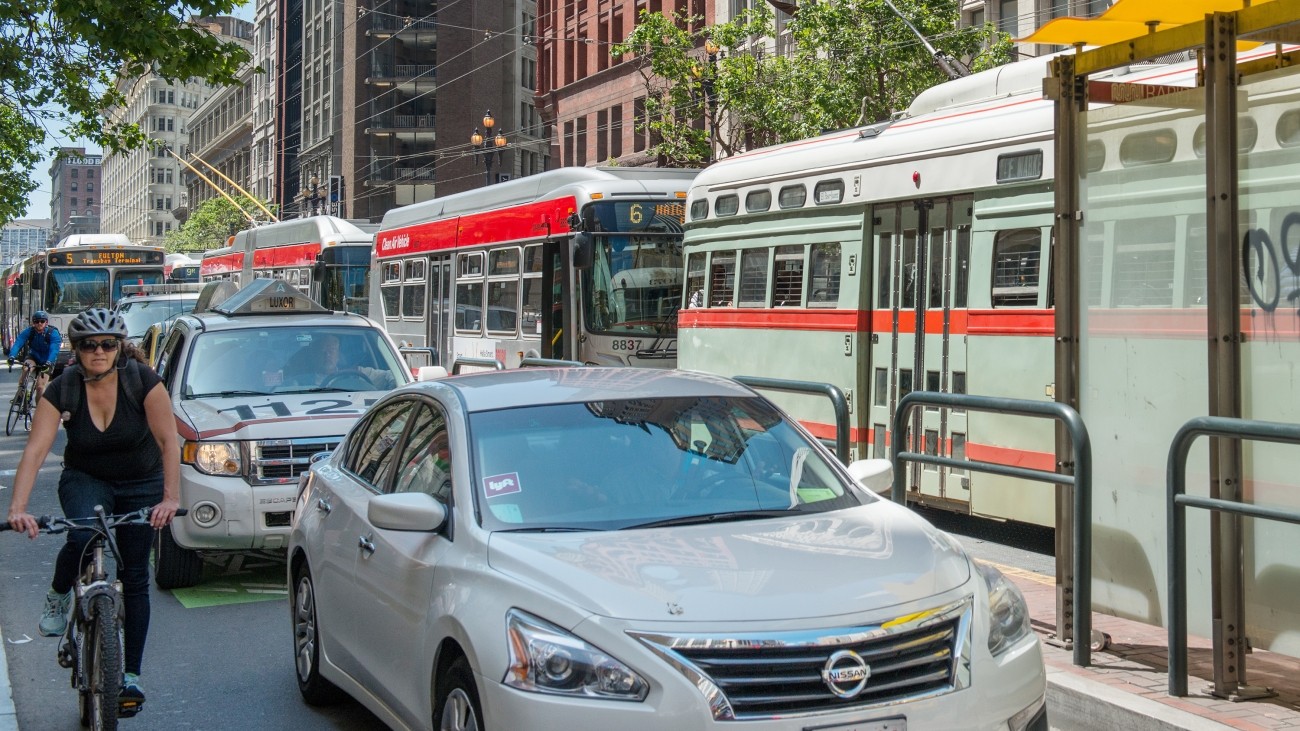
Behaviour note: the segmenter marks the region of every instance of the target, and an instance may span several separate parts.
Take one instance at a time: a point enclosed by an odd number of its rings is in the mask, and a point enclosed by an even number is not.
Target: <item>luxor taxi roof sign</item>
[[[265,278],[257,278],[212,309],[216,312],[230,316],[314,313],[324,313],[329,311],[284,280]]]

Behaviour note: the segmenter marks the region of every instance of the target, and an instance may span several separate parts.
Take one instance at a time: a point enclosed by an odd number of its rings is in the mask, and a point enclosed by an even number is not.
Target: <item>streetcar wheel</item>
[[[202,557],[195,551],[183,548],[176,544],[169,526],[155,532],[154,550],[152,555],[155,584],[162,589],[188,588],[198,584],[202,577]]]
[[[309,571],[304,565],[296,579],[293,600],[293,622],[296,675],[300,693],[307,704],[315,706],[328,705],[339,702],[343,697],[343,692],[320,674],[320,637],[316,611],[316,602],[313,582]]]
[[[481,704],[468,663],[463,657],[453,662],[439,684],[438,696],[435,703],[433,720],[438,731],[479,731],[483,728]]]
[[[92,622],[84,638],[86,650],[89,656],[85,667],[88,674],[86,681],[90,715],[90,727],[96,731],[113,731],[117,729],[119,695],[122,687],[123,673],[122,642],[118,617],[108,596],[97,596],[92,599]]]

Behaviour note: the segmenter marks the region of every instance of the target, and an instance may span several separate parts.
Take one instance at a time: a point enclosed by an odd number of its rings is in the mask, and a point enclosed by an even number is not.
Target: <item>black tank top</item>
[[[133,402],[123,388],[123,373],[118,374],[117,404],[114,416],[107,429],[101,432],[94,424],[89,412],[85,384],[77,369],[70,369],[51,382],[44,395],[62,414],[70,400],[69,389],[75,388],[81,391],[77,410],[66,424],[67,444],[64,454],[64,465],[106,481],[143,478],[162,474],[162,454],[149,426],[142,400],[161,380],[151,368],[132,361],[126,367],[138,369],[143,387],[139,402]]]

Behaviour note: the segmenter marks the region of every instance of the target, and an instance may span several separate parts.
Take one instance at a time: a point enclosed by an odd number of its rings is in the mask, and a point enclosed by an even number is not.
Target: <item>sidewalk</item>
[[[1212,697],[1207,690],[1213,678],[1210,640],[1189,637],[1188,697],[1176,698],[1167,695],[1167,629],[1094,613],[1094,628],[1111,636],[1108,648],[1092,653],[1092,667],[1082,668],[1072,665],[1072,651],[1043,642],[1043,653],[1048,675],[1049,716],[1052,728],[1067,731],[1123,729],[1159,730],[1300,729],[1300,660],[1256,649],[1247,659],[1247,679],[1252,686],[1266,686],[1279,693],[1276,697],[1251,701],[1235,702]],[[1035,629],[1043,640],[1054,633],[1056,592],[1053,577],[1002,565],[998,566],[1024,593]]]

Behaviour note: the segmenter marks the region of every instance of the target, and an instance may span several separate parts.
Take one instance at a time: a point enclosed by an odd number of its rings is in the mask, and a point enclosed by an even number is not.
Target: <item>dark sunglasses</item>
[[[117,350],[121,341],[115,338],[109,338],[101,341],[85,340],[80,341],[77,346],[79,351],[83,353],[92,353],[101,348],[105,352],[112,352]]]
[[[48,321],[44,319],[35,319],[30,322],[33,324],[46,324]]]

